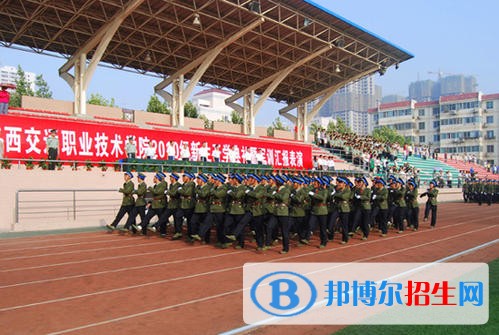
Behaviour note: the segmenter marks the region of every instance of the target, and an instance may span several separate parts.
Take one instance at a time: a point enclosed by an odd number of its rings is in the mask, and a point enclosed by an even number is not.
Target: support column
[[[172,83],[172,91],[173,93],[171,98],[172,114],[172,119],[171,117],[173,127],[184,127],[184,105],[183,101],[184,79],[184,75],[180,74]]]
[[[296,139],[300,141],[307,142],[308,140],[308,135],[307,114],[307,105],[305,102],[304,104],[300,104],[297,108],[296,129],[297,127],[296,138]]]
[[[243,112],[243,133],[247,135],[255,135],[255,105],[254,100],[255,102],[255,95],[253,90],[247,94],[244,95],[243,100],[244,100],[243,105],[244,106],[242,110]]]

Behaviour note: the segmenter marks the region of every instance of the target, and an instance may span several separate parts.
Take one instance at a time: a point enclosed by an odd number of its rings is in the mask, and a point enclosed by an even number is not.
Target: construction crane
[[[438,72],[432,71],[428,71],[428,74],[434,74],[438,75],[438,79],[441,80],[443,76],[451,75],[455,75],[452,73],[447,73],[439,70]]]

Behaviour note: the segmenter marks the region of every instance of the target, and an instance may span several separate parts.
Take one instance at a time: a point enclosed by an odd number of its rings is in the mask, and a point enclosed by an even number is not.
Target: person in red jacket
[[[8,108],[10,97],[10,95],[5,86],[2,86],[0,92],[0,114],[7,114],[8,112]]]

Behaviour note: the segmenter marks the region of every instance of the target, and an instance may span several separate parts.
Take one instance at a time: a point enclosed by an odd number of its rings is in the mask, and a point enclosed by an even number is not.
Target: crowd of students
[[[137,188],[133,182],[133,173],[125,172],[123,187],[119,190],[123,195],[122,205],[113,222],[106,226],[112,233],[127,213],[128,217],[124,226],[119,231],[124,234],[145,235],[156,233],[165,238],[170,235],[173,240],[185,238],[189,242],[212,243],[212,229],[216,235],[215,247],[226,248],[233,245],[237,249],[244,248],[250,236],[259,252],[269,249],[281,240],[282,248],[280,252],[284,254],[290,251],[291,240],[296,239],[296,247],[315,244],[311,237],[318,233],[319,241],[317,247],[324,248],[335,239],[335,234],[339,233],[340,244],[346,244],[358,231],[362,240],[367,240],[373,231],[379,232],[381,237],[386,237],[391,226],[400,234],[408,228],[417,231],[419,227],[419,212],[418,197],[428,196],[424,216],[425,220],[431,215],[431,228],[436,226],[438,190],[433,180],[428,190],[419,196],[417,184],[413,178],[406,181],[391,175],[387,181],[376,177],[370,183],[364,176],[351,180],[345,177],[335,178],[305,173],[259,175],[251,173],[246,175],[235,173],[225,176],[221,174],[194,174],[186,172],[181,175],[174,173],[166,174],[159,172],[154,175],[152,186],[147,187],[144,173],[137,174]]]

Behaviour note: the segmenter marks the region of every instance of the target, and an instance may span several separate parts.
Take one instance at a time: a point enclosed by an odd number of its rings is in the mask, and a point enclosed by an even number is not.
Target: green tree
[[[16,84],[16,89],[14,93],[10,97],[9,105],[13,107],[21,107],[21,96],[34,96],[34,93],[30,86],[30,84],[26,78],[25,73],[20,65],[18,65],[17,74],[17,78],[15,82]]]
[[[114,107],[116,107],[114,98],[112,98],[109,100],[105,98],[99,93],[92,93],[87,101],[88,104],[103,106]]]
[[[165,114],[170,114],[170,111],[166,103],[167,102],[161,102],[157,95],[153,94],[150,98],[147,108],[147,112]]]
[[[373,138],[374,138],[379,141],[391,143],[397,143],[401,145],[403,145],[406,143],[406,139],[401,135],[394,129],[389,127],[383,126],[383,127],[375,129],[372,134]]]
[[[278,117],[273,121],[272,126],[275,130],[285,130],[285,131],[289,130],[289,127],[284,125],[281,120],[280,117]]]
[[[184,115],[185,117],[194,118],[198,118],[199,116],[199,114],[195,106],[194,105],[191,101],[188,101],[184,106]]]
[[[204,128],[207,129],[214,129],[214,122],[209,120],[205,115],[201,115],[200,114],[199,119],[203,120],[204,124]]]
[[[237,112],[233,110],[231,113],[231,122],[234,124],[243,124],[243,117]]]
[[[43,98],[46,98],[51,99],[52,97],[52,92],[49,87],[47,82],[44,79],[42,74],[36,76],[35,85],[36,89],[35,96]]]

